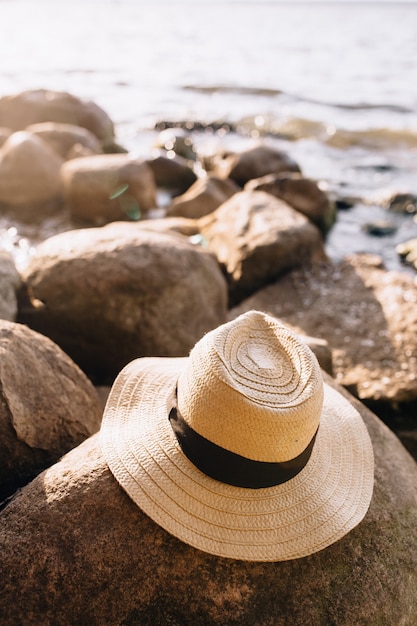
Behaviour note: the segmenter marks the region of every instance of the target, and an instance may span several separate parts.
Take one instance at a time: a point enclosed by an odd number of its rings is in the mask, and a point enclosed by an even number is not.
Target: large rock
[[[60,170],[63,160],[45,141],[29,132],[21,131],[14,133],[5,141],[0,150],[0,204],[14,208],[17,215],[20,207],[37,206],[50,203],[58,202],[62,195],[62,186],[60,176]]]
[[[102,406],[99,397],[90,381],[61,349],[47,338],[22,325],[0,319],[0,502],[41,471],[55,462],[65,453],[99,430],[102,414]]]
[[[29,90],[16,94],[0,97],[0,126],[5,126],[15,131],[24,129],[29,125],[42,122],[52,122],[72,124],[86,128],[99,138],[103,146],[114,143],[114,126],[106,112],[94,102],[83,100],[68,93],[42,89]]]
[[[95,154],[99,154],[103,152],[102,146],[98,138],[90,131],[85,128],[71,124],[48,122],[29,125],[26,130],[39,137],[47,143],[65,160],[79,156]]]
[[[213,176],[207,176],[199,179],[183,194],[174,198],[172,202],[167,208],[166,212],[168,216],[180,216],[188,218],[197,219],[211,213],[232,196],[241,189],[230,179],[223,179]]]
[[[316,259],[325,258],[320,232],[306,217],[269,193],[261,191],[243,191],[233,195],[214,212],[199,221],[201,234],[207,243],[208,249],[215,253],[219,262],[225,269],[229,285],[230,302],[235,304],[277,278],[281,274],[293,268]]]
[[[172,232],[155,232],[139,224],[121,222],[94,229],[79,229],[51,237],[40,245],[22,275],[31,299],[31,306],[20,306],[19,320],[50,337],[64,349],[96,383],[105,384],[112,381],[114,377],[127,362],[138,356],[184,356],[205,332],[223,322],[226,316],[227,294],[226,284],[215,257],[198,246],[192,245],[185,236]]]
[[[71,624],[207,626],[238,624],[244,626],[341,626],[414,625],[417,613],[417,465],[394,435],[365,407],[352,399],[366,422],[373,443],[375,458],[375,488],[370,508],[363,521],[351,532],[333,545],[306,558],[276,563],[254,563],[214,557],[182,543],[153,522],[129,499],[108,470],[100,450],[97,436],[93,436],[24,488],[0,514],[0,570],[3,574],[0,590],[0,610],[2,626],[19,626],[26,624],[65,626]]]
[[[248,182],[245,186],[245,190],[258,190],[270,193],[286,202],[295,209],[307,216],[313,223],[317,225],[325,236],[334,223],[336,215],[334,203],[330,201],[328,195],[320,188],[316,182],[297,173],[288,173],[286,174],[270,174],[259,179],[254,179]]]
[[[369,406],[395,428],[417,428],[416,410],[417,402],[417,289],[411,276],[405,273],[385,270],[379,257],[371,255],[354,255],[336,264],[324,264],[310,268],[295,270],[251,297],[230,312],[232,318],[247,310],[256,308],[277,316],[301,332],[327,340],[333,354],[333,366],[336,379]]]
[[[15,321],[17,313],[17,293],[21,284],[20,274],[17,270],[13,257],[6,250],[0,250],[0,319],[11,321]]]
[[[300,166],[285,152],[264,144],[261,144],[241,152],[229,153],[215,163],[213,172],[219,176],[224,178],[229,177],[242,188],[249,180],[259,178],[269,174],[277,174],[285,172],[300,172]]]
[[[61,174],[65,198],[70,210],[72,217],[86,224],[101,225],[113,221],[124,220],[137,220],[144,216],[149,210],[157,206],[155,181],[150,167],[141,160],[131,158],[128,154],[105,154],[86,157],[74,158],[64,163],[61,169]]]

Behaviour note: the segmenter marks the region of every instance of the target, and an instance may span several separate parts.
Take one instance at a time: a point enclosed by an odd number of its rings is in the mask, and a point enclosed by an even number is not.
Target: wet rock
[[[417,270],[417,238],[413,238],[404,243],[400,244],[396,247],[396,251],[399,256],[403,262],[414,267]]]
[[[342,210],[340,211],[348,210],[352,208],[357,204],[362,201],[362,199],[357,197],[340,197],[335,199],[335,205],[337,210]]]
[[[29,125],[26,130],[41,138],[65,160],[79,156],[85,156],[95,154],[99,154],[103,152],[102,145],[96,136],[90,131],[82,127],[71,124],[48,122]]]
[[[15,321],[17,313],[17,293],[20,287],[21,283],[20,275],[17,270],[12,256],[6,250],[0,250],[0,319],[4,320]]]
[[[178,156],[170,158],[163,154],[159,154],[158,156],[144,160],[151,169],[154,175],[156,185],[161,188],[170,190],[173,195],[178,195],[183,193],[197,180],[197,176],[191,167],[188,165],[186,160]]]
[[[223,178],[230,178],[242,188],[249,180],[262,177],[268,174],[277,174],[285,172],[300,172],[300,167],[287,153],[266,145],[262,144],[238,153],[229,153],[221,160],[217,164],[213,172]]]
[[[409,193],[394,192],[383,199],[382,204],[386,209],[396,213],[407,214],[415,214],[417,210],[417,195]]]
[[[27,207],[36,207],[33,211],[34,215],[40,209],[38,205],[54,202],[58,203],[62,195],[62,186],[60,178],[60,170],[63,160],[49,145],[40,138],[28,132],[23,131],[13,133],[4,143],[0,150],[0,203],[8,207],[12,207],[17,217],[24,213]]]
[[[230,303],[235,304],[275,279],[288,270],[313,260],[325,258],[320,232],[306,217],[282,201],[263,191],[243,191],[234,195],[214,212],[199,221],[201,235],[206,240],[208,249],[215,253],[220,264],[224,267],[229,285]]]
[[[294,173],[292,174],[271,174],[261,178],[249,181],[245,186],[245,190],[255,190],[264,191],[270,193],[286,202],[295,209],[307,216],[321,231],[325,236],[334,223],[336,217],[335,206],[329,199],[328,195],[322,191],[315,181],[304,177],[300,174]]]
[[[60,456],[76,446],[99,429],[102,415],[102,406],[95,390],[90,381],[61,349],[47,338],[22,325],[0,319],[0,502],[43,470],[57,461]]]
[[[94,102],[83,100],[66,92],[39,89],[23,91],[17,94],[0,97],[0,126],[4,126],[15,131],[25,129],[28,125],[44,122],[52,122],[72,124],[86,128],[99,138],[103,146],[114,141],[114,126],[107,113]]]
[[[342,539],[325,549],[305,558],[275,563],[254,563],[216,557],[190,547],[170,535],[144,514],[121,489],[107,467],[100,450],[97,436],[91,437],[23,489],[0,514],[0,571],[5,572],[0,590],[0,610],[3,626],[19,626],[26,623],[64,625],[79,623],[117,625],[124,624],[194,626],[221,625],[330,626],[413,624],[417,613],[417,536],[417,465],[392,432],[361,404],[350,397],[364,418],[372,439],[375,457],[375,487],[370,509],[361,523]]]
[[[230,179],[223,179],[213,176],[208,176],[199,179],[182,195],[176,197],[167,209],[167,216],[181,216],[189,218],[197,219],[211,213],[215,210],[224,202],[241,189]]]
[[[65,198],[73,218],[85,224],[102,225],[112,221],[141,219],[148,211],[157,206],[155,181],[151,170],[147,164],[140,160],[131,158],[128,154],[104,154],[87,157],[75,158],[65,162],[61,169],[61,175]]]
[[[388,220],[379,220],[377,221],[371,222],[363,224],[362,229],[369,235],[381,237],[393,235],[397,230],[397,226],[392,222]]]
[[[192,138],[189,132],[182,128],[173,128],[166,128],[160,132],[155,145],[157,148],[161,148],[170,153],[174,153],[179,156],[191,161],[196,161],[197,155],[194,147]]]
[[[308,335],[325,339],[332,350],[334,371],[337,381],[343,385],[385,419],[396,430],[396,415],[406,407],[416,416],[417,403],[417,289],[412,277],[405,273],[384,270],[380,257],[369,255],[353,255],[336,264],[325,264],[293,271],[251,297],[230,312],[231,317],[235,317],[244,311],[255,308],[275,315],[298,330]],[[417,428],[417,421],[414,416],[414,427]]]
[[[127,362],[138,356],[184,356],[204,333],[223,322],[226,314],[227,287],[219,266],[213,255],[190,243],[186,237],[174,232],[156,232],[133,223],[119,222],[101,228],[79,229],[51,237],[40,245],[22,275],[31,300],[26,304],[21,298],[19,310],[19,320],[50,337],[68,353],[96,384],[108,384]]]

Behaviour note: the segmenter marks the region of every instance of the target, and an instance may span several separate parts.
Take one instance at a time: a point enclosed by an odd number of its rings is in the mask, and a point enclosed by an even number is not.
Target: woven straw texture
[[[369,506],[373,488],[373,455],[371,441],[360,415],[345,398],[323,383],[315,359],[293,334],[272,318],[256,312],[250,312],[209,334],[198,343],[188,358],[144,358],[133,361],[118,376],[109,395],[101,430],[101,441],[104,455],[113,474],[135,503],[157,523],[173,535],[196,548],[219,556],[252,561],[278,561],[303,557],[325,548],[345,535],[362,520]],[[250,489],[235,487],[210,478],[197,469],[182,452],[168,420],[170,409],[175,406],[177,382],[179,409],[190,425],[212,441],[214,430],[217,444],[242,454],[246,445],[251,458],[266,460],[286,458],[289,453],[298,454],[305,444],[296,440],[306,430],[306,444],[320,423],[312,454],[307,464],[299,474],[285,483],[270,488]],[[249,430],[254,427],[256,443],[248,442],[248,433],[235,435],[236,430]],[[280,451],[276,455],[268,441],[272,438]],[[274,426],[273,408],[276,404],[278,424]],[[232,428],[221,426],[230,420],[234,423]],[[281,348],[273,349],[278,335]],[[217,429],[210,430],[211,421],[217,422]],[[246,328],[241,339],[242,324]],[[200,399],[193,402],[195,392]]]

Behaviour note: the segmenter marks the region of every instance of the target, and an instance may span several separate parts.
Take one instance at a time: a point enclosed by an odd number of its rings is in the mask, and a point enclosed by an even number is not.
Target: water
[[[388,217],[379,198],[395,191],[417,192],[417,3],[295,2],[200,2],[115,0],[74,0],[70,3],[55,3],[51,0],[1,0],[0,15],[3,28],[1,43],[0,96],[32,88],[63,90],[101,105],[115,121],[118,141],[135,154],[150,153],[156,137],[155,124],[161,121],[229,122],[236,133],[200,132],[193,136],[199,150],[209,153],[224,147],[244,148],[260,138],[290,152],[307,175],[321,181],[333,193],[359,199],[353,209],[341,212],[326,247],[334,259],[356,251],[373,251],[382,255],[388,268],[405,270],[395,252],[395,245],[417,235],[417,225],[411,216],[390,216],[399,227],[395,235],[375,238],[363,232],[363,223]]]

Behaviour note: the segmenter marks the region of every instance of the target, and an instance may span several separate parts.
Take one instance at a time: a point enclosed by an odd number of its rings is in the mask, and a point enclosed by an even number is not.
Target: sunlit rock
[[[86,128],[96,135],[104,146],[114,141],[114,128],[113,123],[105,111],[94,102],[83,100],[66,92],[41,89],[24,91],[17,94],[0,97],[0,126],[5,126],[15,131],[24,129],[29,125],[41,122],[52,122],[72,124]]]
[[[101,422],[102,406],[93,385],[64,352],[46,337],[22,325],[0,319],[0,501],[31,480],[37,473],[56,462],[58,458],[98,430]]]
[[[417,429],[417,287],[408,273],[385,270],[379,257],[371,255],[353,255],[336,264],[324,264],[310,268],[296,269],[246,300],[229,313],[233,317],[253,308],[263,310],[278,317],[298,330],[308,335],[325,339],[332,351],[334,372],[337,380],[384,418],[395,431]]]
[[[201,247],[191,244],[187,237],[174,232],[156,232],[133,223],[117,222],[101,228],[79,229],[51,237],[40,245],[23,274],[31,301],[20,307],[19,320],[44,333],[58,343],[90,377],[97,384],[108,384],[127,362],[138,356],[184,356],[204,333],[223,322],[226,314],[227,298],[226,282],[215,258]]]
[[[268,145],[261,144],[241,152],[228,153],[221,159],[215,160],[213,173],[222,177],[228,177],[235,181],[239,186],[243,187],[249,180],[259,178],[268,174],[279,174],[285,172],[300,172],[300,167],[286,152],[278,150]]]
[[[148,165],[141,160],[131,158],[128,154],[104,154],[72,159],[64,163],[61,170],[61,175],[65,198],[72,216],[85,224],[102,225],[112,221],[127,220],[139,220],[151,209],[157,206],[155,180],[152,171]]]
[[[85,128],[71,124],[48,122],[29,125],[26,130],[39,137],[47,143],[65,160],[72,158],[76,156],[82,156],[79,151],[83,150],[85,156],[95,154],[99,154],[103,151],[101,143],[93,133]]]
[[[366,423],[372,440],[375,458],[375,484],[370,508],[362,522],[343,538],[325,549],[305,558],[275,563],[255,563],[215,557],[186,545],[170,535],[142,512],[122,490],[108,469],[101,453],[97,436],[91,437],[28,485],[0,514],[0,571],[5,572],[0,595],[0,610],[2,626],[30,623],[37,624],[72,624],[80,622],[110,626],[123,624],[201,626],[245,625],[304,626],[400,625],[413,625],[417,611],[417,465],[394,435],[365,407],[348,396],[354,402]]]
[[[140,224],[142,229],[149,230],[156,232],[170,233],[171,232],[183,235],[192,243],[196,245],[202,245],[202,238],[200,234],[198,220],[182,217],[164,217],[157,219],[159,218],[145,220]]]
[[[256,190],[265,191],[285,201],[291,206],[305,215],[315,224],[316,224],[324,235],[329,231],[335,220],[336,215],[335,206],[330,200],[327,194],[321,190],[315,181],[304,177],[301,174],[293,173],[291,174],[271,174],[259,179],[254,179],[248,182],[245,186],[245,190]]]
[[[173,199],[172,203],[167,207],[167,216],[181,216],[189,218],[197,219],[211,213],[215,210],[224,202],[241,189],[230,179],[223,179],[213,176],[209,176],[198,179],[184,194]]]
[[[214,212],[199,221],[201,235],[207,243],[207,248],[215,253],[219,262],[224,268],[227,276],[231,303],[235,304],[277,278],[286,271],[314,260],[325,258],[320,232],[307,218],[284,202],[263,191],[243,191],[234,195]]]
[[[0,204],[16,208],[16,216],[20,206],[37,205],[41,203],[48,203],[61,198],[62,194],[62,186],[60,176],[60,170],[63,160],[45,141],[29,132],[21,131],[12,134],[4,143],[0,150]]]

